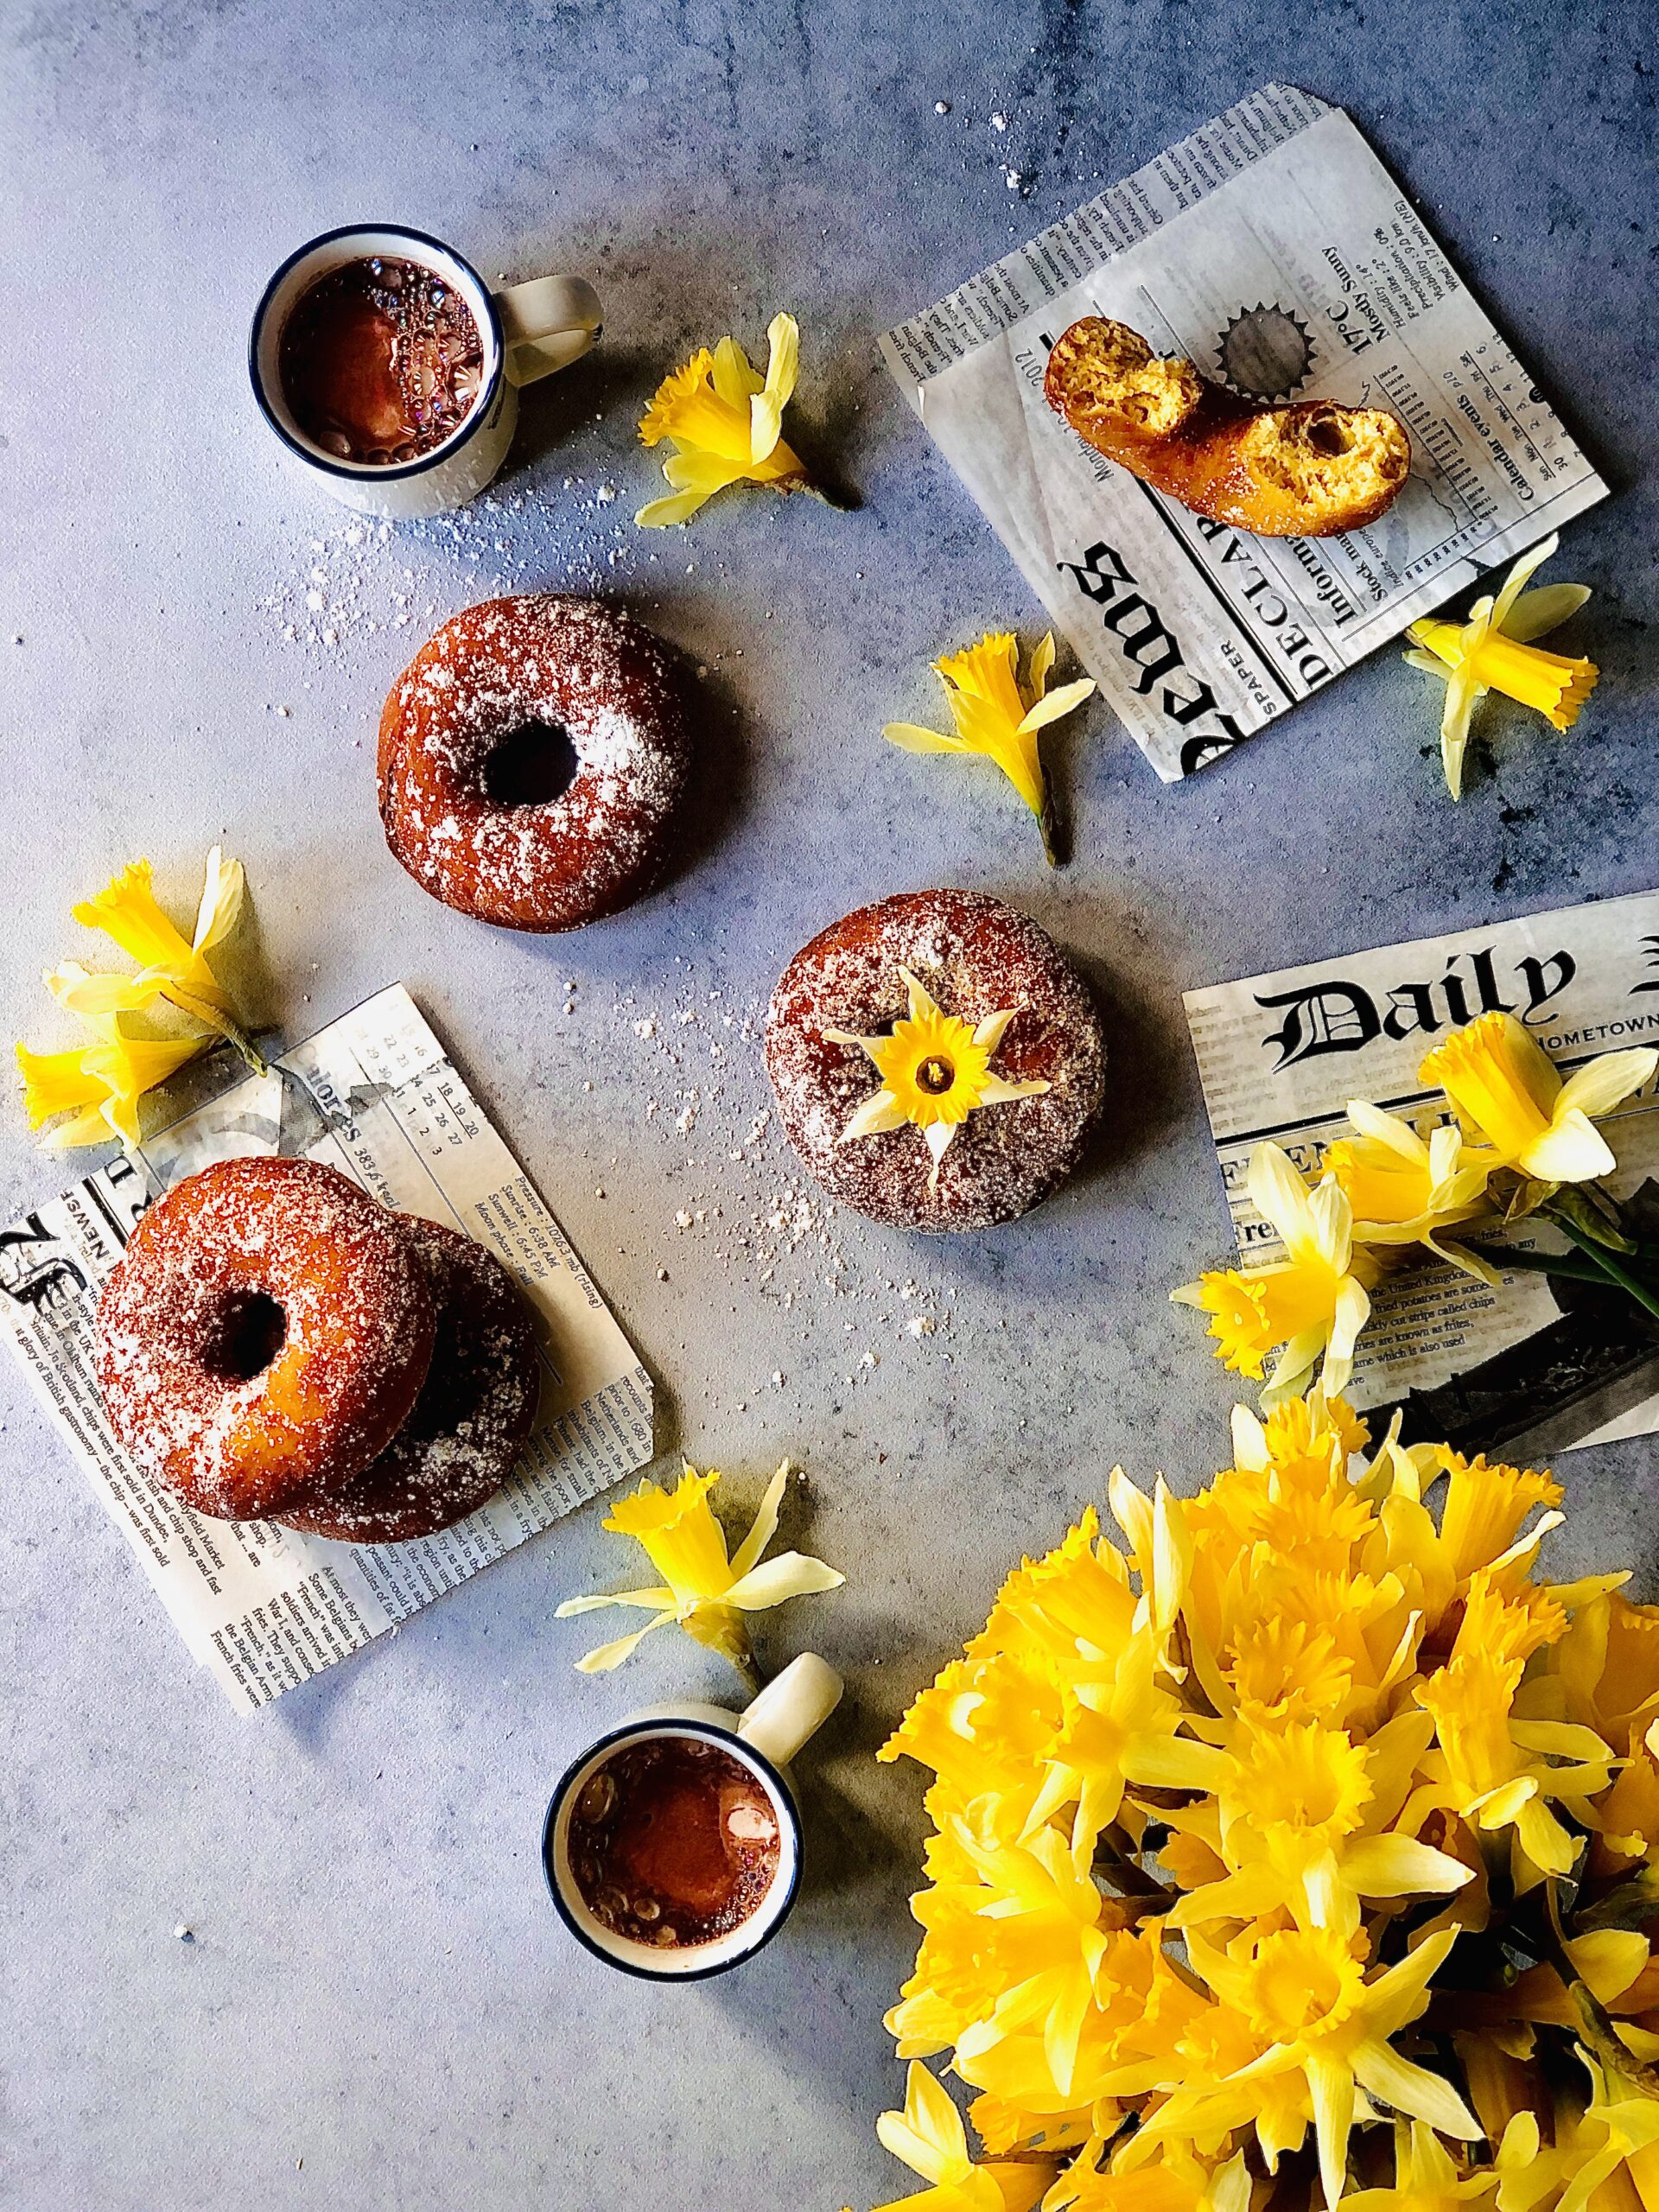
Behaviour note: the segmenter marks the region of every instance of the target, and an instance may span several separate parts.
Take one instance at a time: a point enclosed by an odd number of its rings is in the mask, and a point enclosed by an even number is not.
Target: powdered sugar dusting
[[[981,894],[945,890],[898,895],[846,916],[796,955],[775,989],[766,1017],[766,1063],[786,1131],[811,1174],[831,1194],[876,1219],[933,1231],[983,1227],[1016,1217],[1051,1192],[1074,1165],[1103,1097],[1104,1045],[1098,1020],[1084,988],[1046,931],[1000,901]],[[944,1011],[972,1023],[1006,1007],[1016,1007],[992,1065],[1007,1079],[1046,1081],[1046,1093],[976,1110],[957,1130],[931,1189],[932,1162],[920,1131],[912,1126],[842,1143],[848,1122],[880,1082],[863,1052],[825,1038],[832,1027],[859,1036],[883,1033],[907,1012],[905,967],[913,971]]]

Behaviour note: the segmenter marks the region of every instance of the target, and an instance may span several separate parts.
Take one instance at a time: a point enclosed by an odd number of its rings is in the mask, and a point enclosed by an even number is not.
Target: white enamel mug
[[[543,1862],[549,1891],[568,1929],[587,1948],[612,1966],[641,1978],[667,1981],[700,1980],[727,1971],[754,1955],[775,1933],[793,1904],[802,1873],[802,1822],[788,1770],[790,1763],[836,1708],[842,1694],[842,1680],[821,1657],[804,1653],[785,1668],[741,1713],[703,1702],[668,1704],[645,1708],[598,1740],[567,1769],[553,1792],[544,1822]],[[592,1912],[581,1894],[570,1863],[569,1831],[575,1801],[588,1779],[624,1745],[666,1737],[711,1742],[743,1764],[764,1789],[777,1821],[781,1847],[771,1886],[753,1913],[727,1935],[697,1945],[658,1948],[612,1931]]]
[[[517,423],[519,388],[570,364],[591,349],[601,333],[601,308],[593,287],[578,276],[548,276],[494,294],[461,254],[427,234],[397,226],[344,226],[312,239],[289,257],[270,278],[254,313],[249,343],[249,370],[255,397],[265,419],[300,467],[318,486],[358,512],[401,519],[431,516],[462,505],[486,488],[504,461]],[[480,334],[484,355],[479,392],[468,414],[445,442],[409,463],[387,465],[343,460],[324,450],[299,427],[283,393],[277,364],[282,334],[291,310],[311,285],[345,264],[378,257],[413,261],[442,276],[467,302]]]

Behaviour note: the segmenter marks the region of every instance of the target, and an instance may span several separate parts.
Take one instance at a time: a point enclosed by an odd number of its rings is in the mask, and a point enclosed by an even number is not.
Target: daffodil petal
[[[763,379],[753,366],[745,350],[730,335],[721,339],[714,350],[709,372],[717,396],[724,404],[740,414],[747,410],[751,397],[763,388]]]
[[[900,722],[893,722],[883,726],[882,735],[896,746],[915,753],[960,753],[965,749],[959,737],[942,734],[920,726]]]
[[[563,1600],[556,1609],[554,1618],[563,1618],[610,1607],[625,1606],[653,1611],[675,1605],[674,1593],[666,1587],[658,1586],[622,1592],[580,1596]]]
[[[677,1615],[671,1611],[664,1611],[639,1630],[615,1641],[594,1649],[576,1662],[577,1670],[587,1674],[610,1671],[621,1663],[632,1654],[644,1637],[674,1620]]]
[[[1386,2043],[1375,2037],[1362,2043],[1353,2054],[1353,2075],[1369,2092],[1395,2110],[1425,2121],[1442,2133],[1464,2141],[1479,2140],[1484,2132],[1458,2094],[1442,2078],[1404,2059]]]
[[[1594,1179],[1615,1171],[1616,1158],[1596,1127],[1580,1109],[1561,1113],[1559,1109],[1552,1123],[1521,1153],[1518,1163],[1526,1173],[1545,1182],[1573,1183]]]
[[[95,1022],[124,1014],[149,1012],[162,995],[162,978],[153,971],[136,976],[93,973],[79,963],[67,962],[44,975],[46,987],[60,1006],[86,1020]]]
[[[1448,790],[1454,800],[1460,798],[1464,761],[1473,708],[1479,695],[1479,688],[1461,668],[1453,673],[1448,684],[1441,725],[1442,762]]]
[[[1356,1838],[1348,1845],[1341,1863],[1342,1876],[1360,1897],[1389,1897],[1419,1894],[1450,1894],[1473,1879],[1473,1870],[1456,1859],[1416,1840],[1398,1834]]]
[[[633,519],[638,526],[647,528],[668,527],[685,521],[700,510],[712,493],[708,492],[689,492],[651,502],[635,512]]]
[[[1498,629],[1506,629],[1506,619],[1535,570],[1556,552],[1559,547],[1559,534],[1552,532],[1516,560],[1491,605],[1491,627]]]
[[[773,1474],[762,1497],[751,1528],[730,1560],[733,1575],[739,1580],[747,1574],[760,1558],[777,1529],[781,1503],[786,1491],[790,1472],[790,1463],[786,1459]]]
[[[226,861],[221,847],[214,846],[208,855],[192,949],[198,957],[212,950],[226,939],[239,917],[245,893],[245,874],[240,861]]]
[[[1518,643],[1529,643],[1556,628],[1588,601],[1592,594],[1590,588],[1576,584],[1556,584],[1525,593],[1515,601],[1502,626],[1505,635]]]
[[[1039,700],[1022,717],[1017,727],[1023,732],[1032,733],[1072,712],[1096,692],[1097,687],[1093,679],[1084,679],[1060,687]]]
[[[851,1116],[839,1141],[843,1143],[872,1135],[885,1133],[904,1126],[908,1119],[902,1105],[887,1090],[880,1090]]]
[[[1557,1114],[1577,1110],[1593,1119],[1599,1118],[1652,1079],[1659,1065],[1659,1052],[1649,1048],[1634,1048],[1600,1055],[1576,1071],[1565,1081],[1557,1103]]]
[[[760,1563],[734,1582],[723,1594],[721,1602],[745,1612],[766,1610],[794,1597],[823,1592],[842,1586],[844,1576],[818,1559],[791,1551]]]

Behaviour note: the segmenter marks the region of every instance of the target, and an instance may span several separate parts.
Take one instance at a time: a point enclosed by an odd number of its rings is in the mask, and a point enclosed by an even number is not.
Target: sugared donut
[[[382,1452],[412,1408],[427,1372],[434,1342],[435,1313],[426,1271],[403,1223],[341,1173],[319,1162],[278,1156],[219,1161],[181,1183],[143,1215],[99,1302],[97,1365],[106,1411],[118,1440],[200,1512],[227,1519],[266,1517],[308,1492],[350,1480]]]
[[[987,894],[943,889],[893,896],[850,912],[813,939],[789,963],[770,1000],[764,1039],[767,1066],[786,1133],[814,1178],[835,1198],[878,1221],[934,1232],[982,1228],[1016,1218],[1050,1193],[1075,1165],[1103,1098],[1104,1046],[1099,1022],[1084,987],[1052,939],[1037,924]]]
[[[680,682],[662,643],[627,613],[590,601],[541,594],[486,601],[452,618],[428,641],[392,689],[382,714],[378,745],[379,806],[389,846],[401,864],[430,894],[461,912],[506,927],[546,932],[569,930],[626,906],[653,884],[670,855],[672,818],[688,778],[691,735]]]
[[[436,1312],[436,1335],[426,1381],[408,1419],[383,1453],[349,1484],[321,1499],[283,1512],[284,1525],[315,1535],[360,1544],[397,1543],[434,1534],[469,1516],[498,1491],[513,1470],[531,1430],[539,1395],[540,1365],[533,1329],[523,1299],[506,1268],[486,1249],[454,1230],[410,1217],[403,1222],[429,1272]]]

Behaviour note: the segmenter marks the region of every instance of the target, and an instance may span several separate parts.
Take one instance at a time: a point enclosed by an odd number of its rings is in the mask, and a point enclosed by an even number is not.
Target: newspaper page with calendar
[[[1345,1101],[1357,1096],[1409,1118],[1425,1138],[1446,1111],[1444,1099],[1421,1083],[1419,1064],[1438,1039],[1485,1011],[1505,1010],[1526,1025],[1564,1076],[1604,1052],[1659,1044],[1659,893],[1655,891],[1337,958],[1185,994],[1185,1008],[1242,1265],[1268,1264],[1279,1252],[1273,1231],[1249,1204],[1245,1179],[1253,1147],[1271,1138],[1308,1174],[1317,1174],[1328,1143],[1345,1133]],[[1659,1325],[1622,1294],[1552,1274],[1510,1270],[1497,1290],[1445,1265],[1412,1262],[1378,1284],[1348,1395],[1362,1409],[1404,1408],[1407,1440],[1446,1440],[1462,1451],[1536,1462],[1570,1446],[1659,1431]],[[1659,1096],[1649,1084],[1601,1123],[1619,1166],[1610,1185],[1633,1222],[1646,1233],[1659,1233]],[[1567,1249],[1549,1224],[1527,1221],[1482,1245],[1514,1242],[1539,1253]]]
[[[555,1219],[478,1105],[405,989],[385,989],[273,1063],[266,1077],[248,1077],[146,1143],[140,1160],[119,1159],[0,1232],[0,1328],[194,1656],[240,1709],[251,1712],[350,1654],[652,1458],[652,1388],[645,1370]],[[441,1535],[406,1543],[360,1547],[312,1537],[264,1522],[231,1522],[199,1516],[129,1456],[108,1429],[95,1376],[93,1319],[98,1294],[146,1205],[185,1177],[220,1158],[266,1153],[312,1157],[344,1172],[385,1204],[465,1231],[510,1268],[532,1309],[543,1375],[536,1427],[512,1481],[482,1509]]]
[[[1288,710],[1490,569],[1522,550],[1606,494],[1605,486],[1346,114],[1293,87],[1268,86],[880,340],[890,370],[1109,704],[1166,781],[1184,777]],[[1249,401],[1322,399],[1392,411],[1408,429],[1414,458],[1407,486],[1375,525],[1333,538],[1262,538],[1198,518],[1092,452],[1046,404],[1041,388],[1049,347],[1069,324],[1092,313],[1119,320]]]

